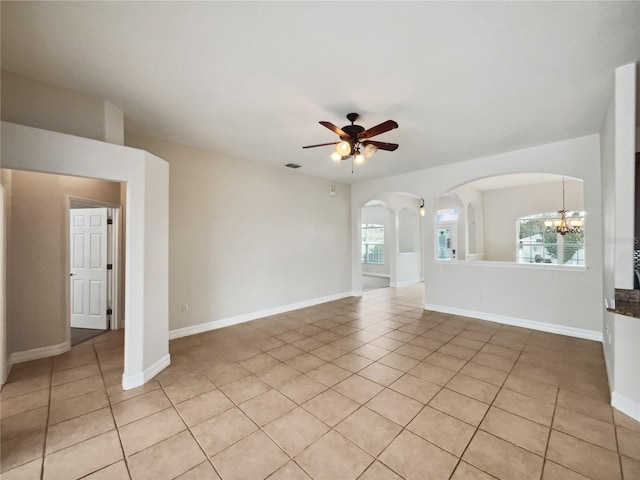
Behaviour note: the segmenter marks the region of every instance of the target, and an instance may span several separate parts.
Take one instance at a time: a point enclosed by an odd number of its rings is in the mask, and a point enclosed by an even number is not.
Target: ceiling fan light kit
[[[335,150],[329,157],[337,163],[352,158],[352,164],[363,165],[369,159],[379,150],[395,151],[398,147],[398,144],[369,140],[370,138],[392,130],[398,128],[398,124],[392,120],[387,121],[368,129],[354,123],[359,116],[357,113],[348,113],[347,118],[352,124],[345,126],[341,129],[329,122],[325,121],[318,122],[335,133],[340,137],[340,141],[306,146],[303,147],[304,149],[330,145],[336,145]]]
[[[369,159],[370,158],[376,153],[378,149],[375,145],[371,144],[366,144],[364,148],[364,154],[365,158]]]
[[[345,141],[340,141],[336,146],[336,152],[342,156],[340,157],[345,157],[351,154],[352,146],[349,142]]]

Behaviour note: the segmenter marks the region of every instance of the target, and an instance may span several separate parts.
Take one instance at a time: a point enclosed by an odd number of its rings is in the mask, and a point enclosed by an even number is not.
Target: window
[[[362,224],[362,262],[365,263],[384,264],[384,226],[377,224]]]
[[[456,258],[457,238],[457,225],[459,213],[457,208],[450,208],[446,209],[441,209],[437,210],[435,221],[436,221],[435,236],[435,260],[451,260]]]
[[[437,211],[436,222],[457,222],[458,218],[458,209],[442,209]]]
[[[455,254],[455,248],[452,247],[456,244],[452,242],[454,236],[455,226],[444,226],[436,228],[436,245],[437,249],[436,260],[450,260],[454,258]]]
[[[538,263],[583,266],[585,265],[584,222],[585,212],[567,212],[567,219],[571,224],[571,220],[582,220],[582,233],[571,233],[563,236],[556,233],[547,233],[544,220],[557,219],[558,215],[554,212],[530,216],[518,219],[516,225],[518,237],[517,241],[518,263]]]

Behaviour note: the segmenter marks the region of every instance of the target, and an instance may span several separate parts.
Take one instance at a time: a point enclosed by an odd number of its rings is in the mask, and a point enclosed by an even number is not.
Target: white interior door
[[[102,208],[70,209],[70,264],[71,327],[95,329],[108,329],[107,306],[107,208]]]

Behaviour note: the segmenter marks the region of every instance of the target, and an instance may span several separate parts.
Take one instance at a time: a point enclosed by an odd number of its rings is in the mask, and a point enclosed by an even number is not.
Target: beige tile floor
[[[146,386],[123,392],[120,385],[123,365],[123,332],[112,332],[74,347],[67,355],[16,365],[1,394],[1,479],[53,479],[250,479],[385,480],[492,479],[597,480],[640,479],[640,424],[610,408],[602,349],[599,343],[423,310],[423,285],[370,292],[360,299],[349,298],[170,342],[172,365]]]

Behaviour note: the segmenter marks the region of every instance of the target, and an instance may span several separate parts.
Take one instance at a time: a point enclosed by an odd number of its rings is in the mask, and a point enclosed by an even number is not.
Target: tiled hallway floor
[[[142,388],[122,392],[123,335],[115,331],[77,346],[64,356],[16,365],[1,395],[2,479],[173,479],[312,479],[323,480],[462,479],[627,480],[640,479],[640,424],[610,408],[602,349],[599,343],[422,310],[424,285],[374,291],[361,298],[350,298],[177,340],[171,342],[172,366]]]

